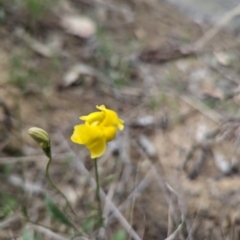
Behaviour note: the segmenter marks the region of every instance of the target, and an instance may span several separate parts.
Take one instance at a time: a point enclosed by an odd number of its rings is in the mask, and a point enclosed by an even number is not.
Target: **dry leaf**
[[[214,152],[214,162],[216,166],[222,173],[226,174],[230,174],[232,169],[231,166],[230,162],[226,160],[226,158],[221,154],[217,152]]]
[[[220,64],[224,66],[230,66],[233,61],[234,61],[234,57],[230,54],[226,52],[214,52],[215,57]]]
[[[66,88],[75,85],[79,84],[79,80],[81,76],[88,76],[92,78],[92,79],[96,79],[98,74],[96,70],[90,66],[83,64],[76,64],[68,71],[67,72],[64,77],[62,82],[59,87],[62,88]]]
[[[143,135],[140,135],[138,139],[138,142],[139,144],[144,150],[149,157],[155,157],[157,154],[156,150],[154,146],[147,136]]]
[[[90,37],[95,34],[96,30],[96,26],[94,22],[90,19],[88,18],[75,15],[66,15],[62,17],[62,21],[61,23],[63,27],[66,31],[68,33],[77,36],[81,38],[85,38],[86,39]]]
[[[18,28],[15,33],[17,37],[21,39],[23,41],[34,51],[44,57],[52,57],[57,54],[60,54],[62,47],[62,42],[60,37],[56,35],[54,37],[52,34],[52,38],[50,42],[46,43],[39,42],[39,41],[35,39],[23,29],[22,28]]]
[[[140,117],[132,122],[130,125],[134,127],[143,127],[152,126],[156,123],[155,122],[154,116],[146,115],[148,116]]]

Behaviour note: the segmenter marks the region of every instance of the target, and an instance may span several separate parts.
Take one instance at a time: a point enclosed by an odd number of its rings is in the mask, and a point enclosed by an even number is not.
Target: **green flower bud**
[[[42,149],[46,149],[50,147],[50,139],[47,132],[44,130],[40,128],[36,127],[33,127],[28,130],[29,135],[37,142],[39,143]]]

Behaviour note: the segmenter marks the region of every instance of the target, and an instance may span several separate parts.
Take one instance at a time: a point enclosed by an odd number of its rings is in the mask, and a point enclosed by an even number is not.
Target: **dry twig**
[[[182,222],[175,231],[169,236],[164,240],[175,240],[177,236],[177,234],[181,231],[182,227]]]
[[[240,15],[240,5],[239,5],[234,8],[226,13],[225,14],[216,24],[203,35],[200,39],[195,42],[194,46],[194,50],[197,52],[203,49],[204,46],[219,33],[219,31],[223,29],[230,21],[239,15]]]
[[[2,229],[8,226],[14,222],[20,219],[21,217],[21,215],[20,214],[16,214],[12,216],[11,216],[4,220],[0,222],[0,229]]]
[[[28,227],[35,230],[35,231],[39,232],[43,234],[49,238],[56,240],[69,240],[69,238],[67,238],[58,234],[54,232],[49,229],[39,225],[31,224],[33,223],[28,223],[27,226]]]

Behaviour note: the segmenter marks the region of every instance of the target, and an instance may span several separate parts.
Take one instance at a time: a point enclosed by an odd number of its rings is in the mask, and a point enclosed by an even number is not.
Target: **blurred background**
[[[114,0],[0,0],[0,220],[0,239],[36,240],[99,239],[114,240],[141,239],[150,240],[179,239],[200,240],[204,239],[229,240],[240,240],[240,175],[240,114],[239,110],[240,100],[240,6],[238,0]],[[73,144],[70,140],[74,125],[80,124],[79,116],[95,111],[95,106],[103,104],[117,112],[125,122],[125,129],[108,145],[107,152],[98,161],[101,187],[103,191],[102,203],[105,226],[100,231],[96,226],[96,208],[93,161],[85,147]],[[31,126],[41,127],[49,133],[52,145],[53,159],[50,168],[51,178],[67,197],[77,216],[70,212],[63,198],[51,186],[44,175],[48,160],[38,145],[27,133]],[[85,236],[78,236],[76,226],[83,228]]]

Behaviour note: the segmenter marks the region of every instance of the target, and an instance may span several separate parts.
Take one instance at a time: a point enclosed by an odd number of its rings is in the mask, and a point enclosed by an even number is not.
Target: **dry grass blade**
[[[0,222],[0,229],[4,228],[8,226],[14,222],[20,219],[21,217],[21,215],[20,214],[16,214],[16,215],[11,216],[3,221]]]
[[[19,187],[25,190],[26,192],[31,193],[40,194],[45,195],[46,191],[46,190],[41,187],[40,185],[32,183],[27,181],[26,182],[18,176],[12,175],[10,177],[9,175],[8,181],[10,184],[16,187]]]
[[[130,202],[130,201],[134,196],[135,193],[139,193],[143,191],[143,190],[147,188],[151,181],[152,181],[153,170],[152,167],[144,178],[133,191],[119,207],[118,205],[118,209],[121,211],[125,210]],[[109,218],[108,221],[109,223],[113,221],[115,217],[115,212],[113,212]]]
[[[223,116],[216,112],[212,110],[208,109],[206,109],[206,107],[202,102],[195,98],[181,95],[177,95],[178,98],[192,107],[196,109],[204,115],[213,121],[218,124],[220,124],[220,120],[223,119]]]
[[[67,238],[56,233],[52,231],[51,230],[39,225],[31,224],[33,223],[28,223],[27,226],[28,227],[35,230],[35,231],[39,232],[43,234],[50,239],[57,240],[69,240],[69,238]]]
[[[17,29],[16,34],[16,36],[22,40],[31,48],[36,52],[42,56],[47,57],[53,57],[56,52],[48,46],[43,44],[38,41],[34,39],[28,34],[23,30],[25,29]]]
[[[206,32],[203,37],[201,37],[194,45],[195,52],[196,51],[202,50],[205,45],[215,36],[217,35],[219,31],[225,27],[233,18],[237,17],[240,13],[240,5],[238,5],[230,11],[227,12],[215,25],[215,26]]]
[[[173,208],[171,200],[171,192],[172,192],[177,196],[178,204],[181,209],[182,224],[184,221],[185,223],[184,210],[181,201],[180,201],[178,193],[172,188],[170,186],[165,180],[164,169],[163,170],[161,163],[160,166],[161,167],[160,169],[156,166],[158,165],[154,166],[151,162],[151,161],[146,153],[139,147],[137,147],[138,146],[136,142],[134,145],[136,146],[138,151],[140,154],[148,160],[149,165],[151,165],[151,167],[152,173],[157,182],[158,185],[160,189],[163,193],[166,201],[168,204],[170,208],[171,211]],[[180,234],[180,239],[183,240],[184,238],[184,237],[181,231]],[[161,172],[161,174],[160,175],[157,169],[158,168]],[[190,239],[192,239],[191,236],[190,234]],[[173,213],[172,214],[173,216]]]
[[[106,225],[109,220],[108,217],[110,211],[110,207],[109,205],[105,203],[105,205],[103,209],[103,216],[105,223]],[[114,191],[116,187],[116,183],[114,182],[113,182],[110,187],[108,192],[107,196],[112,202],[113,194],[114,196]]]
[[[168,215],[168,229],[167,236],[170,236],[173,231],[174,227],[174,223],[172,215],[171,205],[169,206]]]
[[[178,233],[179,233],[182,228],[182,222],[175,231],[169,236],[164,240],[173,240],[178,239],[176,238]]]
[[[11,164],[19,162],[23,162],[40,161],[45,161],[49,160],[47,159],[46,155],[33,155],[31,156],[12,157],[4,157],[0,158],[0,164]],[[59,160],[64,160],[68,157],[72,155],[72,153],[71,152],[67,152],[65,153],[57,154],[53,154],[53,158],[55,158]]]
[[[133,214],[134,208],[136,201],[136,192],[137,186],[136,188],[138,174],[139,168],[139,160],[138,162],[136,172],[135,180],[134,185],[133,195],[132,200],[132,205],[130,215],[130,224],[132,224],[133,220]],[[130,240],[130,234],[128,238]],[[131,230],[132,232],[132,229]]]

